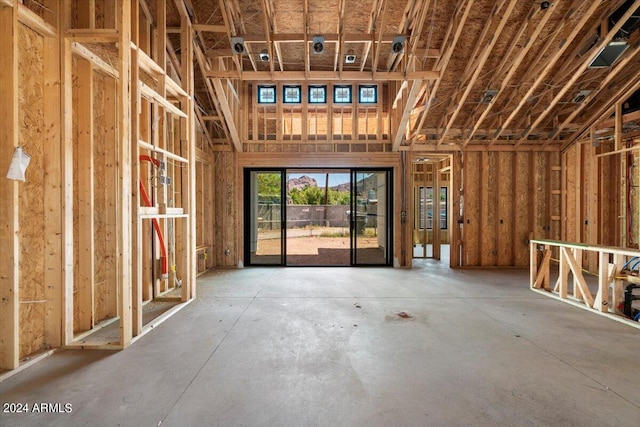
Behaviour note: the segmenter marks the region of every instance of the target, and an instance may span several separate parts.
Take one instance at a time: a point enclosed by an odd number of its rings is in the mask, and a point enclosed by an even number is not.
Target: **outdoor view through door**
[[[245,264],[250,265],[328,266],[373,265],[391,265],[390,202],[391,170],[337,169],[263,169],[245,171]]]

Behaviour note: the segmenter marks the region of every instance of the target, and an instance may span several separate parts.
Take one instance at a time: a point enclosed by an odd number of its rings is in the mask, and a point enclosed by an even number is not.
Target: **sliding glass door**
[[[350,185],[351,181],[350,170],[330,169],[314,169],[286,169],[286,227],[285,231],[286,265],[291,266],[351,266],[349,221],[348,212],[350,208],[351,196]]]
[[[262,170],[260,171],[246,171],[245,176],[245,202],[246,209],[245,220],[245,261],[251,265],[283,265],[284,261],[283,194],[283,172],[279,170]]]
[[[391,169],[322,169],[316,168],[294,169],[245,169],[245,265],[330,266],[373,265],[391,265],[392,254],[391,187]]]
[[[390,210],[390,187],[391,175],[389,170],[352,170],[352,208],[350,213],[352,238],[352,265],[389,265],[391,261],[391,245],[390,232],[392,225]]]

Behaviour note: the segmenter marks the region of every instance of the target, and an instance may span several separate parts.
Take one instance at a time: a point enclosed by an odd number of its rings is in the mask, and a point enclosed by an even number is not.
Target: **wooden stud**
[[[181,140],[186,146],[189,165],[188,169],[182,173],[183,179],[186,183],[186,191],[183,190],[183,206],[190,217],[184,221],[184,234],[178,242],[185,247],[183,254],[183,259],[177,259],[176,263],[181,269],[183,276],[182,301],[186,301],[194,297],[196,292],[195,279],[197,273],[195,262],[197,258],[195,239],[196,234],[195,225],[196,204],[195,157],[195,121],[193,117],[193,103],[191,97],[182,100],[188,118],[181,120]],[[181,24],[181,56],[182,64],[181,76],[183,89],[188,93],[194,93],[194,69],[193,34],[189,17],[183,17]],[[220,81],[214,79],[213,83],[219,103],[223,106],[223,112],[228,127],[233,136],[236,149],[242,150],[232,114],[230,110],[224,89]],[[177,222],[175,228],[178,229]]]
[[[118,61],[119,78],[117,84],[117,97],[118,109],[117,120],[119,124],[118,133],[118,180],[118,198],[120,202],[117,212],[118,234],[117,246],[119,255],[118,264],[118,313],[120,317],[120,347],[124,348],[130,345],[132,338],[133,323],[132,314],[132,249],[131,245],[132,233],[130,217],[132,210],[131,143],[131,93],[130,89],[131,71],[131,0],[124,0],[116,5],[116,21],[118,25],[118,40],[119,44]]]
[[[625,256],[621,253],[615,253],[613,260],[613,287],[611,297],[611,308],[614,312],[618,314],[622,314],[622,310],[620,308],[624,303],[624,284],[623,280],[619,278],[619,273],[621,272],[624,265]]]
[[[116,127],[116,89],[117,83],[115,78],[105,78],[105,116],[106,132],[104,136],[105,152],[104,164],[107,175],[104,182],[105,214],[105,225],[106,233],[105,238],[106,254],[105,265],[107,285],[105,311],[109,317],[116,317],[118,313],[117,300],[118,296],[117,281],[117,222],[116,217],[117,203],[117,190],[116,186],[117,176],[117,167],[116,146],[117,142]]]
[[[460,215],[460,209],[463,202],[463,195],[460,190],[462,187],[462,175],[464,171],[462,169],[462,153],[455,153],[451,156],[452,168],[451,172],[450,199],[449,219],[450,229],[450,267],[455,268],[461,266],[460,251],[462,243],[461,226],[458,222]]]
[[[433,201],[432,224],[432,230],[433,258],[440,261],[441,255],[441,241],[440,218],[440,185],[441,180],[440,163],[433,163],[433,177],[432,181],[433,195],[432,203]]]
[[[154,280],[148,274],[150,269],[142,267],[146,260],[148,265],[151,252],[148,245],[143,234],[143,222],[139,216],[141,198],[139,188],[139,181],[142,177],[143,168],[140,166],[138,141],[143,133],[147,136],[148,118],[148,103],[143,107],[141,96],[143,96],[143,84],[140,80],[140,56],[143,47],[131,48],[135,45],[140,46],[140,23],[139,2],[133,1],[129,8],[131,27],[130,32],[131,44],[127,47],[129,51],[129,70],[131,81],[129,89],[130,99],[129,107],[130,123],[130,133],[132,141],[128,146],[130,159],[131,189],[131,206],[129,223],[131,227],[131,280],[131,337],[137,336],[142,332],[143,324],[143,303],[144,297],[143,287]],[[156,100],[163,97],[154,90],[152,94],[147,94],[148,99]]]
[[[609,272],[609,256],[605,251],[600,251],[598,254],[599,267],[598,265],[598,291],[594,303],[594,308],[602,312],[609,312],[609,285],[611,282]]]
[[[94,326],[94,290],[95,262],[94,197],[94,126],[93,101],[94,97],[92,65],[87,60],[78,59],[77,63],[78,77],[78,105],[77,118],[78,140],[78,163],[77,167],[78,183],[77,191],[78,195],[79,234],[78,239],[78,294],[77,294],[79,309],[78,323],[74,329],[78,331],[88,331]]]
[[[46,219],[44,226],[45,240],[44,278],[46,307],[45,312],[45,335],[44,340],[45,346],[52,348],[60,347],[63,343],[62,332],[63,306],[63,280],[61,259],[62,249],[63,216],[62,203],[62,159],[61,126],[62,118],[61,109],[60,73],[61,51],[59,38],[44,38],[44,97],[43,101],[44,113],[44,143],[45,157],[44,184],[46,188],[44,204]],[[56,30],[60,27],[60,14],[58,2],[51,2],[46,6],[51,9]]]
[[[0,369],[16,369],[19,365],[19,344],[18,340],[19,312],[19,250],[20,246],[18,238],[19,214],[18,207],[19,183],[2,177],[0,183],[3,201],[0,205],[0,346]],[[0,58],[0,67],[3,71],[3,77],[0,81],[0,87],[3,95],[0,99],[0,115],[3,119],[3,124],[0,128],[0,148],[4,154],[0,158],[0,169],[4,174],[8,170],[14,150],[18,145],[18,45],[17,40],[18,24],[17,7],[0,7],[0,44],[6,48]]]
[[[62,97],[61,108],[63,116],[63,123],[61,137],[63,145],[62,173],[63,239],[63,282],[64,286],[63,295],[63,343],[68,346],[74,338],[73,322],[74,316],[74,224],[74,213],[73,202],[74,198],[73,179],[73,113],[72,92],[73,88],[72,73],[72,53],[71,42],[68,38],[60,37],[60,41],[62,56],[61,70],[62,82]],[[62,25],[60,30],[67,30],[71,24],[71,0],[64,0],[60,8]]]

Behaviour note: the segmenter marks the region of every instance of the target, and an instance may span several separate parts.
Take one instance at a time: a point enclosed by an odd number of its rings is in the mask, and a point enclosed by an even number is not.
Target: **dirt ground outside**
[[[313,227],[311,228],[291,229],[287,230],[286,250],[287,254],[286,261],[287,265],[351,265],[349,231],[347,227]],[[378,239],[373,228],[368,228],[363,235],[357,236],[357,262],[367,264],[384,264],[386,260],[383,250],[379,248]],[[280,255],[281,249],[280,231],[260,231],[258,235],[258,244],[254,262],[259,261],[260,257],[272,258]]]

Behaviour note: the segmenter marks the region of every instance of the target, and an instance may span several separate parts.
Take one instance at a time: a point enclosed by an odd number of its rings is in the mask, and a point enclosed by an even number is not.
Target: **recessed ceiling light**
[[[232,51],[236,54],[241,54],[245,53],[245,50],[244,41],[243,37],[231,37],[231,42],[230,40]]]
[[[312,45],[314,53],[319,54],[323,52],[324,50],[324,37],[318,35],[313,37]]]
[[[347,64],[351,64],[355,63],[356,59],[356,55],[355,55],[353,50],[349,50],[346,55],[345,58],[345,63]]]
[[[398,36],[394,36],[391,49],[392,53],[399,53],[403,50],[406,39],[406,37],[401,35],[396,35]]]

